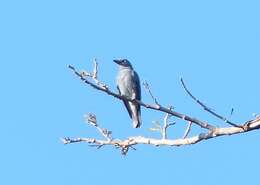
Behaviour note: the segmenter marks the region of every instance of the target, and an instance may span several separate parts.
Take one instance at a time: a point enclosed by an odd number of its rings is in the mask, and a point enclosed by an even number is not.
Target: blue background
[[[161,121],[164,114],[142,109],[143,125],[141,129],[132,129],[127,113],[121,102],[84,85],[68,70],[67,65],[72,64],[80,69],[92,70],[92,59],[96,56],[100,65],[100,79],[106,83],[114,90],[117,67],[111,60],[123,57],[131,61],[142,81],[147,80],[151,85],[154,94],[163,106],[174,105],[176,110],[220,126],[228,126],[204,111],[186,95],[180,84],[179,77],[184,77],[188,86],[197,97],[218,112],[228,117],[231,109],[236,109],[231,120],[240,123],[253,118],[252,113],[259,113],[260,23],[260,2],[251,0],[243,1],[237,0],[199,1],[118,1],[114,0],[106,1],[67,0],[21,1],[0,1],[0,80],[1,86],[0,147],[0,184],[50,185],[89,184],[235,184],[257,184],[259,180],[259,172],[260,138],[259,131],[228,137],[213,139],[196,145],[176,148],[165,147],[137,146],[137,151],[130,151],[126,157],[120,155],[120,151],[110,147],[105,147],[99,150],[89,147],[85,143],[65,146],[60,142],[60,137],[68,136],[75,137],[100,137],[96,130],[84,123],[83,115],[88,112],[96,113],[100,125],[113,131],[114,137],[121,138],[136,135],[160,137],[158,133],[153,133],[148,130],[152,125],[152,121]],[[182,137],[186,123],[176,119],[177,125],[169,130],[170,138]],[[143,89],[143,101],[152,103],[151,99]],[[194,126],[192,134],[197,134],[201,130]]]

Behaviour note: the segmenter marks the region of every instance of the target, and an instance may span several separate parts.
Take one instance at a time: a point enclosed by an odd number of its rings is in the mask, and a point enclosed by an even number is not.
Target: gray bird
[[[113,61],[119,65],[119,70],[116,81],[117,83],[117,87],[118,89],[120,94],[128,97],[132,99],[142,100],[141,99],[141,92],[139,76],[138,75],[134,70],[130,62],[126,59],[119,59]],[[133,123],[133,127],[136,128],[140,127],[141,123],[141,111],[140,106],[139,104],[123,100],[124,104],[126,107],[130,117],[132,118]]]

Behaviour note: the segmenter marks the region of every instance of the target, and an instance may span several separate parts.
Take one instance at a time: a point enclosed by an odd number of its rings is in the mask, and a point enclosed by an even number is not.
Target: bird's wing
[[[125,100],[122,100],[127,110],[130,117],[131,118],[132,118],[132,114],[129,102]],[[122,95],[120,90],[118,86],[117,85],[118,92],[119,90],[120,95]]]
[[[133,76],[134,74],[133,78],[134,82],[133,85],[134,83],[134,88],[135,96],[137,96],[133,98],[136,98],[134,99],[141,100],[141,93],[140,80],[138,75],[134,70]]]
[[[124,100],[123,101],[123,102],[125,106],[127,109],[128,113],[130,117],[131,118],[132,118],[132,114],[129,102]]]
[[[135,97],[134,98],[138,100],[141,100],[141,93],[140,80],[138,75],[134,70],[133,76],[134,74],[134,78],[133,79],[134,81],[133,85],[134,83],[134,87]],[[140,106],[138,103],[137,107],[137,111],[139,114],[139,116],[141,112],[140,108]]]
[[[133,74],[133,78],[132,79],[134,80],[132,84],[133,84],[133,88],[135,96],[132,98],[138,99],[136,100],[141,100],[141,93],[140,80],[138,75],[135,71],[131,74]],[[136,104],[135,102],[133,110],[133,124],[134,128],[136,128],[140,127],[141,123],[141,108],[140,104]]]

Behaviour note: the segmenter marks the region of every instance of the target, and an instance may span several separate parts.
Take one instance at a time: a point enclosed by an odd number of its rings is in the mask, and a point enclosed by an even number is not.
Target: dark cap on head
[[[114,61],[114,62],[121,66],[128,67],[132,68],[132,66],[130,62],[126,59],[116,59],[112,61]]]

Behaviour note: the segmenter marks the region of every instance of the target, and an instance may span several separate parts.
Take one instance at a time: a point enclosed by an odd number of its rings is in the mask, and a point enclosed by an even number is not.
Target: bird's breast
[[[131,97],[133,89],[133,79],[132,70],[124,69],[126,70],[121,70],[118,75],[117,78],[117,84],[119,88],[122,95],[130,96]]]

